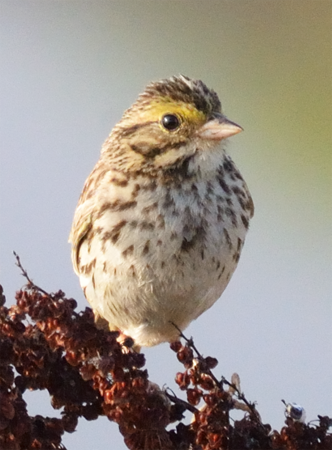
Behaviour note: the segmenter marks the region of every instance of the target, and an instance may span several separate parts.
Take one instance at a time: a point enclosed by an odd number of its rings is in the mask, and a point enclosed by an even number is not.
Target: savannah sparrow
[[[97,321],[107,321],[109,327],[133,338],[137,346],[151,346],[178,338],[179,333],[174,324],[181,330],[214,304],[224,290],[237,265],[253,211],[253,203],[245,182],[224,147],[225,139],[241,131],[241,127],[227,119],[223,114],[218,96],[201,81],[179,76],[151,83],[122,117],[102,147],[100,159],[87,179],[76,210],[70,237],[73,264],[85,294],[95,313]]]

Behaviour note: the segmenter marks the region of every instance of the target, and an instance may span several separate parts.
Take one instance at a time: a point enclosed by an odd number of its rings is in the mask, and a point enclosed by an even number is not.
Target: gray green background
[[[0,279],[9,300],[24,282],[14,263],[12,250],[17,251],[34,281],[51,292],[61,289],[78,300],[81,310],[87,305],[72,269],[67,239],[75,206],[84,181],[98,158],[101,145],[113,126],[149,81],[180,73],[201,79],[219,93],[227,116],[243,126],[244,132],[230,140],[228,149],[247,181],[255,201],[256,211],[238,269],[221,300],[186,330],[203,354],[217,357],[220,363],[214,373],[230,378],[233,372],[239,372],[246,397],[255,401],[264,421],[279,429],[284,421],[282,400],[299,402],[307,411],[308,420],[314,420],[318,414],[332,414],[331,381],[332,322],[331,303],[332,284],[331,223],[331,104],[331,28],[332,2],[320,0],[185,1],[181,0],[57,1],[0,0],[1,65],[0,264]],[[116,426],[104,419],[89,423],[82,419],[77,432],[64,438],[64,444],[70,449],[125,449]],[[167,345],[146,350],[147,366],[152,381],[175,388],[174,375],[182,367]],[[49,406],[47,393],[26,393],[31,413],[55,414]]]

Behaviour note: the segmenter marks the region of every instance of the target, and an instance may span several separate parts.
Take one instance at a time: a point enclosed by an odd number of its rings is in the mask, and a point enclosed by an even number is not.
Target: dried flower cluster
[[[144,356],[132,350],[130,340],[122,347],[117,341],[118,333],[97,330],[92,312],[88,307],[84,312],[76,313],[76,300],[66,298],[62,291],[51,295],[34,285],[23,270],[28,280],[27,288],[16,293],[16,306],[6,307],[3,292],[0,288],[0,450],[64,449],[60,439],[65,432],[73,432],[80,416],[92,421],[102,414],[117,423],[128,448],[134,450],[240,450],[254,449],[305,450],[330,450],[332,446],[332,437],[328,430],[332,420],[321,416],[315,425],[305,424],[288,417],[285,425],[280,432],[272,431],[270,426],[262,423],[254,404],[248,402],[240,390],[239,377],[235,374],[230,382],[223,378],[219,381],[211,371],[218,364],[215,358],[201,356],[192,342],[184,337],[184,344],[178,342],[171,346],[186,371],[176,374],[176,381],[182,391],[186,392],[187,400],[182,400],[169,392],[161,391],[158,386],[148,380],[147,371],[142,369],[145,363]],[[26,389],[35,390],[47,389],[51,397],[52,407],[61,410],[62,419],[28,415],[26,404],[22,396]],[[232,409],[244,410],[243,420],[233,422],[228,415]],[[185,410],[193,412],[193,421],[186,425],[182,421]],[[166,430],[167,425],[178,422],[173,430]]]

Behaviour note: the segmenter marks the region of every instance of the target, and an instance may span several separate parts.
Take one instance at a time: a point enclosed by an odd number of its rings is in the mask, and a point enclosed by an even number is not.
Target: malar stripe
[[[191,155],[187,157],[181,156],[175,161],[174,161],[172,166],[167,169],[164,170],[164,178],[166,179],[177,180],[180,178],[184,179],[188,179],[192,178],[192,173],[189,173],[188,170],[190,161],[195,157],[195,155]]]
[[[147,146],[148,147],[149,144],[147,143],[143,143],[142,141],[141,146],[132,144],[130,147],[134,152],[142,155],[148,158],[154,158],[154,157],[159,155],[163,150],[161,148],[155,147],[148,151],[145,150]]]
[[[146,147],[147,149],[149,147],[149,143],[142,142],[138,145],[134,144],[130,146],[132,150],[136,153],[140,154],[148,158],[154,158],[157,156],[170,150],[176,150],[180,148],[186,144],[186,141],[180,141],[175,143],[169,142],[166,144],[162,146],[156,147],[152,147],[150,150],[146,151]]]
[[[187,141],[185,140],[180,140],[182,141],[174,142],[169,142],[160,148],[161,152],[163,152],[163,153],[169,150],[176,150],[186,145]]]

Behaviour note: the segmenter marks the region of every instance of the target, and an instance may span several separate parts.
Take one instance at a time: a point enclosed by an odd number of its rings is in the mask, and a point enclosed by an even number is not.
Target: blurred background
[[[331,154],[332,71],[331,34],[332,3],[327,0],[289,0],[187,1],[177,0],[61,1],[32,1],[0,0],[1,61],[0,280],[9,302],[24,283],[11,251],[16,251],[34,281],[48,291],[64,290],[68,296],[78,299],[80,310],[87,305],[71,265],[68,238],[72,218],[83,183],[99,157],[100,147],[114,125],[149,81],[180,73],[202,80],[219,93],[227,117],[242,125],[245,131],[229,141],[228,150],[247,181],[255,202],[256,211],[238,269],[221,300],[186,330],[203,354],[218,357],[219,363],[214,374],[228,378],[238,371],[246,397],[256,403],[263,420],[280,429],[284,420],[282,399],[299,403],[307,410],[307,420],[314,420],[318,415],[332,414],[331,376],[332,323]],[[77,432],[63,438],[67,448],[93,449],[125,448],[116,426],[105,418],[91,423],[81,419]],[[179,393],[174,382],[175,373],[183,368],[167,344],[145,350],[150,379]],[[60,415],[49,406],[48,393],[25,393],[30,414]]]

